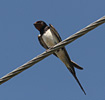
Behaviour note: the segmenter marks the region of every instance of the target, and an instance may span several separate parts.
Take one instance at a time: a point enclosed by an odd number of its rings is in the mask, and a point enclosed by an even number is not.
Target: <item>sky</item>
[[[0,99],[3,100],[61,100],[105,100],[105,24],[103,24],[76,40],[66,46],[68,53],[73,61],[74,61],[84,68],[84,70],[80,70],[76,69],[77,76],[79,79],[87,94],[88,95],[84,95],[80,88],[71,74],[64,65],[59,59],[52,55],[44,59],[31,67],[0,86]],[[59,33],[63,40],[70,36],[81,29],[105,15],[105,0],[1,0],[0,3],[0,77],[1,77],[15,69],[33,58],[45,51],[40,45],[37,37],[39,33],[32,24],[39,20],[43,20],[48,24],[52,24],[56,29]]]

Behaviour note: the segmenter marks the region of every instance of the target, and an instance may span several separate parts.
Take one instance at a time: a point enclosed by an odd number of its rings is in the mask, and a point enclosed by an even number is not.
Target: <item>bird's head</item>
[[[40,31],[46,27],[48,25],[43,21],[38,21],[34,23],[35,28]]]

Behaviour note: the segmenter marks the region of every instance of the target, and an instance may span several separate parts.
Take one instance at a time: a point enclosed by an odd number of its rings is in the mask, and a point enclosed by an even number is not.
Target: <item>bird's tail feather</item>
[[[78,65],[78,64],[73,61],[71,61],[73,66],[74,67],[78,69],[83,70],[83,68]]]
[[[68,69],[72,74],[76,80],[79,85],[81,89],[84,93],[86,96],[86,93],[78,79],[75,73],[72,72],[71,69],[68,68]]]
[[[77,75],[73,75],[80,87],[86,96],[86,93],[81,84],[76,76]]]

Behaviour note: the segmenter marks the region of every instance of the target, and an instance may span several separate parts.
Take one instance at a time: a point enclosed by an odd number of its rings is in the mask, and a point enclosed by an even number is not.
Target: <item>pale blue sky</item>
[[[70,44],[66,46],[68,52],[72,60],[73,60],[83,67],[84,71],[76,70],[77,75],[87,94],[86,96],[85,96],[76,82],[63,63],[59,59],[52,55],[46,58],[35,65],[31,68],[18,75],[12,79],[5,83],[0,86],[0,99],[3,100],[61,100],[105,100],[105,24],[104,24],[93,30],[84,36],[78,39]],[[1,77],[38,55],[44,51],[44,50],[40,45],[37,38],[39,32],[34,28],[33,23],[39,20],[43,20],[48,24],[52,24],[57,30],[63,39],[64,39],[78,31],[94,21],[105,15],[105,0],[1,0],[0,3],[0,62],[1,60],[0,67],[0,77]]]

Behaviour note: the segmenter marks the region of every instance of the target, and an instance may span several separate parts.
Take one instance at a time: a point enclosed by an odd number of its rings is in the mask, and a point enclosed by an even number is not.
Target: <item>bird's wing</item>
[[[51,32],[52,30],[53,32],[56,36],[58,39],[60,43],[62,40],[60,36],[56,30],[53,26],[54,25],[49,24]]]
[[[53,26],[54,25],[49,24],[51,32],[52,30],[53,32],[56,36],[58,39],[60,43],[62,40],[60,36],[56,30]],[[71,60],[72,63],[75,68],[82,70],[84,68],[81,67],[73,61]],[[62,48],[66,54],[67,58],[70,59],[68,54],[65,48],[65,47]],[[53,54],[57,57],[57,56],[54,52]]]

